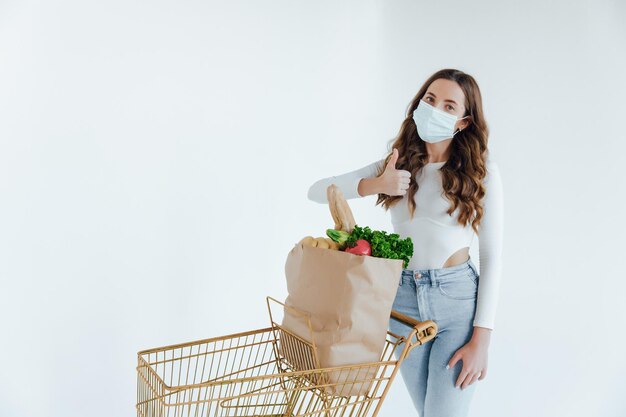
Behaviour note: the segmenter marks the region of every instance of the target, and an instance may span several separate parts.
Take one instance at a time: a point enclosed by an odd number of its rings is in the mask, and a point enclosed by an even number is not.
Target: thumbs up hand
[[[406,170],[399,170],[395,168],[398,157],[398,150],[394,148],[391,158],[387,164],[383,173],[379,176],[380,192],[392,196],[396,196],[405,195],[409,186],[411,178],[411,173]]]

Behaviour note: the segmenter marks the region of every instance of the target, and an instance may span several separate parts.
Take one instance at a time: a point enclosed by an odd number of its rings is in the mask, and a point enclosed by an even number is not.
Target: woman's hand
[[[392,156],[386,166],[384,172],[376,179],[379,185],[378,187],[381,193],[391,196],[400,196],[406,194],[411,180],[411,173],[406,170],[399,170],[395,168],[398,157],[398,151],[395,147],[392,152]]]
[[[458,360],[462,360],[463,368],[454,386],[464,389],[477,380],[482,380],[486,377],[488,360],[488,349],[490,341],[490,337],[491,329],[475,326],[471,340],[466,344],[457,350],[451,359],[448,364],[448,369],[452,369]]]

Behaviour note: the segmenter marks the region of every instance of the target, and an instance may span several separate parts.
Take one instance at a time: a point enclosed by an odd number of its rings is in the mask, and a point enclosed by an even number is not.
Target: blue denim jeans
[[[400,366],[400,373],[408,390],[413,403],[420,417],[458,417],[467,416],[471,400],[478,382],[478,379],[464,389],[456,388],[455,384],[462,370],[462,359],[448,370],[446,366],[456,351],[471,340],[477,298],[479,274],[470,257],[465,263],[444,268],[433,269],[403,270],[397,293],[392,308],[397,311],[421,321],[432,320],[438,325],[437,336],[423,346],[418,346],[411,350]],[[394,319],[389,320],[389,330],[400,336],[407,336],[413,329]],[[397,349],[394,354],[397,360],[402,349]]]

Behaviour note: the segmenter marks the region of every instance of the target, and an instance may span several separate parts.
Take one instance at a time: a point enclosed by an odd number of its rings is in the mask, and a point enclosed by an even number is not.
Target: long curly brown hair
[[[463,117],[470,115],[471,123],[455,135],[451,143],[451,152],[449,158],[441,168],[443,190],[445,195],[452,203],[446,213],[451,214],[459,207],[458,222],[464,226],[470,222],[477,235],[483,212],[482,200],[485,194],[483,180],[487,173],[486,164],[488,157],[488,139],[489,131],[484,117],[481,94],[475,79],[470,75],[455,69],[441,69],[428,78],[412,100],[407,110],[405,118],[397,136],[390,141],[389,153],[378,173],[382,174],[392,155],[392,149],[396,147],[400,153],[395,168],[410,171],[412,180],[405,196],[392,196],[380,193],[377,198],[376,205],[382,204],[384,208],[388,209],[406,196],[408,202],[411,220],[414,216],[415,206],[414,196],[418,189],[418,184],[414,179],[419,171],[428,161],[428,155],[425,143],[419,136],[413,117],[413,113],[432,82],[440,78],[455,81],[463,91],[466,99],[465,106],[466,111]]]

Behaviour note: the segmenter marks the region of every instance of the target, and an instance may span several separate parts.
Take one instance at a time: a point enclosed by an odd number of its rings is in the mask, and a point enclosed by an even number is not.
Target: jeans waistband
[[[453,281],[464,278],[462,272],[472,270],[478,277],[478,271],[471,258],[460,264],[444,268],[422,269],[403,269],[402,272],[401,280],[409,279],[424,283],[429,283],[435,286],[436,282],[445,281]]]

